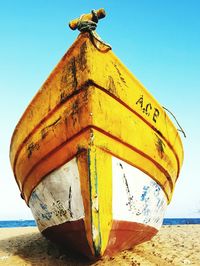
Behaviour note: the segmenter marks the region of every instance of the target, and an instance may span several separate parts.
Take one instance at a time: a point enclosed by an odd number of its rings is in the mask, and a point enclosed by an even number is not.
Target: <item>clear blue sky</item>
[[[166,217],[200,217],[200,201],[200,176],[198,167],[200,162],[199,152],[200,148],[199,139],[200,135],[199,116],[200,82],[200,0],[170,0],[166,1],[158,0],[100,0],[93,1],[85,0],[68,1],[38,0],[8,0],[4,1],[0,0],[0,126],[0,219],[32,219],[31,213],[22,200],[12,173],[9,161],[9,147],[11,135],[17,122],[28,104],[37,91],[79,33],[71,31],[68,27],[68,21],[84,13],[104,6],[108,16],[100,22],[97,30],[103,39],[111,44],[114,52],[156,98],[159,102],[174,113],[187,133],[187,138],[183,140],[185,151],[184,165],[174,193],[174,197],[167,211]]]

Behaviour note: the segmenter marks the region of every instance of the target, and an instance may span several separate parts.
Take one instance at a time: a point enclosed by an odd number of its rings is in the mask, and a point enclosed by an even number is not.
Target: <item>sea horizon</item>
[[[7,228],[24,227],[36,227],[37,225],[35,221],[36,220],[32,220],[21,219],[17,220],[0,220],[0,228]],[[200,218],[164,218],[163,223],[163,225],[181,225],[196,224],[200,224]]]

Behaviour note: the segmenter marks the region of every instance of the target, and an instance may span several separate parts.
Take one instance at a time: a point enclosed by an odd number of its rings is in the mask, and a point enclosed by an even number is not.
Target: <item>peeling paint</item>
[[[158,151],[159,156],[162,158],[163,158],[165,151],[165,144],[160,137],[155,134],[156,138],[156,143],[155,144]]]
[[[71,110],[72,110],[71,114],[73,121],[73,126],[75,126],[76,122],[77,124],[78,118],[78,114],[79,110],[78,112],[79,108],[79,100],[78,99],[73,102]]]
[[[98,201],[98,197],[96,194],[92,201],[92,207],[95,212],[98,212],[99,210]]]
[[[27,149],[27,156],[29,159],[32,155],[32,154],[35,150],[39,150],[40,146],[38,143],[31,142],[28,146]]]
[[[71,204],[72,206],[72,188],[70,185],[69,189],[69,193],[68,204],[68,210],[70,214],[71,218],[73,218],[72,208]]]
[[[117,93],[115,92],[117,92],[114,80],[112,77],[113,76],[108,76],[108,85],[107,85],[109,92],[110,92],[115,95],[117,95]]]
[[[80,70],[83,71],[87,68],[87,61],[86,56],[87,46],[85,41],[81,46],[80,48],[80,52],[76,59],[77,62]]]
[[[43,140],[48,134],[48,131],[52,128],[58,124],[61,119],[61,116],[59,116],[54,122],[48,125],[41,130],[41,136]]]
[[[77,80],[76,71],[77,73],[76,65],[76,61],[75,57],[72,57],[72,58],[69,64],[69,68],[71,71],[73,79],[72,83],[74,91],[76,89],[77,89],[78,82]]]
[[[164,193],[158,184],[148,176],[144,173],[138,169],[114,157],[112,158],[113,170],[113,219],[116,220],[125,221],[136,222],[148,225],[153,227],[159,229],[162,224],[163,219],[165,210],[167,207],[167,200]]]
[[[115,69],[116,69],[119,76],[124,85],[128,86],[126,84],[126,80],[125,79],[122,75],[120,70],[119,69],[118,65],[116,64],[114,64]]]
[[[76,158],[72,159],[72,160],[53,172],[46,176],[41,182],[34,190],[31,195],[29,202],[30,207],[34,217],[38,225],[40,232],[51,226],[58,225],[63,223],[67,221],[75,221],[84,218],[84,211],[83,202],[81,194],[80,184],[80,180]]]

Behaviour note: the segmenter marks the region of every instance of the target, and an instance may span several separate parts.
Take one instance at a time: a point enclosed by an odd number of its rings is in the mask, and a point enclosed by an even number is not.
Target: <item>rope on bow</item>
[[[81,15],[78,21],[77,25],[77,29],[81,32],[89,32],[91,37],[92,37],[93,45],[94,43],[95,47],[101,51],[107,51],[112,49],[112,48],[109,44],[105,43],[95,31],[96,30],[98,21],[99,21],[97,13],[95,10],[91,10],[92,18],[91,20],[86,20],[84,19],[84,15]],[[94,42],[94,39],[101,43],[106,49],[104,50],[100,49],[98,45]]]
[[[186,139],[186,134],[182,127],[181,126],[173,113],[165,107],[163,106],[162,106],[164,110],[165,110],[172,115],[172,116],[175,120],[179,128],[177,130],[181,132],[182,132],[182,133]]]

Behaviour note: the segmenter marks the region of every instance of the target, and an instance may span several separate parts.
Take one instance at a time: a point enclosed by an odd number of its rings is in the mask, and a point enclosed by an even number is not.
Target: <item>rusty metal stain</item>
[[[165,144],[160,137],[155,134],[156,138],[157,138],[155,143],[158,153],[161,158],[163,158],[165,153]]]

